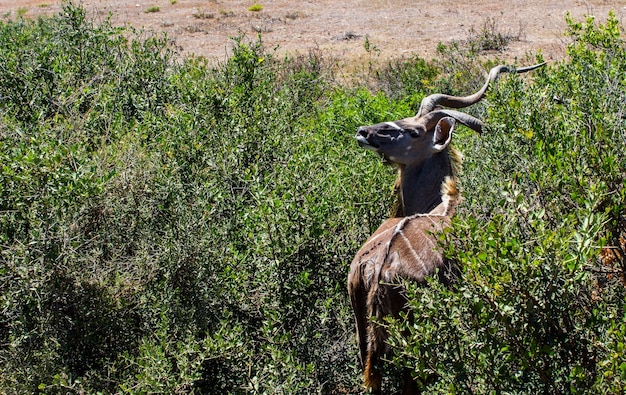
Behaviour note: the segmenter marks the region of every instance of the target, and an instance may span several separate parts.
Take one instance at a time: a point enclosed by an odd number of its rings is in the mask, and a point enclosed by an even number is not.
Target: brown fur
[[[388,163],[397,165],[399,175],[394,190],[398,198],[391,217],[369,238],[353,260],[348,278],[348,289],[355,315],[361,359],[364,365],[364,383],[373,393],[380,394],[382,378],[377,366],[386,349],[385,342],[388,336],[384,327],[371,321],[380,321],[386,316],[398,316],[399,312],[408,310],[401,285],[397,284],[401,278],[421,282],[444,264],[444,258],[438,244],[438,234],[450,224],[450,219],[459,200],[459,196],[454,176],[460,172],[461,155],[449,146],[457,122],[479,133],[483,130],[483,122],[472,116],[443,106],[455,109],[469,107],[483,98],[489,86],[501,73],[508,72],[523,73],[541,67],[544,63],[518,69],[503,65],[493,66],[485,83],[480,90],[469,96],[459,97],[442,94],[434,94],[423,98],[416,116],[358,128],[355,138],[361,147],[374,151]],[[405,371],[405,386],[402,394],[411,394],[420,392],[410,376]],[[446,281],[446,273],[439,278]],[[445,269],[455,269],[451,264]]]
[[[405,217],[404,209],[399,198],[400,194],[401,184],[401,175],[398,171],[398,175],[394,184],[393,193],[396,197],[391,213],[391,217]],[[451,147],[447,151],[450,164],[452,170],[452,174],[456,175],[461,173],[462,168],[462,164],[463,156],[461,152]],[[442,195],[448,193],[442,189]],[[458,196],[458,191],[456,191],[454,196]],[[454,180],[457,178],[453,178],[450,180]],[[454,186],[455,190],[456,188],[455,184]],[[446,186],[442,186],[443,189]]]
[[[348,287],[352,305],[355,313],[360,356],[364,366],[364,385],[374,393],[380,393],[382,377],[376,366],[387,350],[386,341],[388,336],[384,327],[378,324],[387,316],[398,317],[401,311],[407,311],[403,287],[397,284],[399,279],[411,279],[421,283],[426,276],[432,275],[436,268],[443,265],[444,259],[438,246],[438,234],[450,224],[450,218],[459,199],[459,193],[454,180],[448,176],[442,186],[442,202],[428,214],[417,214],[406,217],[397,217],[386,220],[368,240],[357,254],[352,264],[348,280]]]

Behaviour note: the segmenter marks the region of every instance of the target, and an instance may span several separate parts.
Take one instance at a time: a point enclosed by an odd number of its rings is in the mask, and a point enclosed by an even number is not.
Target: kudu
[[[456,165],[460,165],[460,157],[449,145],[457,122],[480,133],[484,125],[479,119],[459,111],[442,108],[463,108],[475,104],[483,98],[491,82],[495,81],[500,73],[507,72],[523,73],[540,67],[543,63],[528,67],[516,69],[506,66],[495,66],[490,72],[486,82],[478,92],[466,97],[458,97],[442,94],[433,94],[423,99],[416,115],[401,120],[360,127],[355,135],[360,146],[378,153],[385,161],[397,165],[399,176],[396,186],[398,204],[393,217],[385,221],[365,243],[353,260],[348,278],[348,291],[355,316],[360,356],[364,369],[363,376],[365,387],[375,394],[381,394],[382,376],[378,368],[381,359],[387,351],[386,341],[388,334],[380,323],[385,316],[398,317],[401,310],[410,314],[400,280],[407,279],[421,283],[438,268],[444,268],[444,257],[438,245],[438,233],[448,226],[459,198],[456,182]],[[412,378],[410,372],[405,371],[403,394],[419,393],[417,384]]]

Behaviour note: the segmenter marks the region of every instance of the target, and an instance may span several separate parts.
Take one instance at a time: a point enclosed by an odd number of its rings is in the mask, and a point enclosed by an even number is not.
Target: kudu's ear
[[[432,147],[434,152],[440,152],[444,150],[449,144],[451,140],[453,131],[455,127],[455,120],[450,117],[445,117],[437,122],[433,135],[433,143]]]

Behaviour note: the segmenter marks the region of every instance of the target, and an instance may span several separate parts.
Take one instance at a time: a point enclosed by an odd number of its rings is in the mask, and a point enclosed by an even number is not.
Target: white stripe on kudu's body
[[[388,336],[384,327],[379,324],[385,316],[399,317],[401,310],[409,313],[400,280],[405,279],[421,282],[440,268],[440,276],[451,265],[446,265],[438,241],[439,234],[450,225],[450,219],[459,200],[459,195],[456,185],[456,170],[460,165],[460,156],[449,145],[457,122],[478,132],[482,131],[483,123],[478,119],[459,111],[444,108],[465,108],[483,99],[489,85],[503,72],[527,72],[544,64],[540,64],[516,70],[506,66],[496,66],[490,72],[486,82],[478,92],[466,97],[458,97],[441,94],[433,94],[423,99],[416,116],[359,128],[355,137],[362,147],[376,152],[388,162],[397,166],[399,175],[397,183],[398,204],[392,217],[384,222],[365,243],[353,260],[348,278],[348,290],[355,317],[360,355],[364,368],[364,384],[371,393],[380,394],[382,379],[378,366],[387,349],[385,342]],[[410,371],[405,371],[403,395],[419,393],[417,384],[413,381]]]

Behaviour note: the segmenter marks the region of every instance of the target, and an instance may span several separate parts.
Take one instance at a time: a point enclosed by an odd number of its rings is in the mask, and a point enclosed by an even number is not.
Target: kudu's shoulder
[[[450,218],[444,215],[419,215],[387,219],[365,243],[356,255],[351,265],[351,273],[361,272],[366,273],[378,272],[387,280],[398,275],[420,281],[434,271],[434,267],[439,266],[443,261],[438,242],[439,233],[450,224]]]

